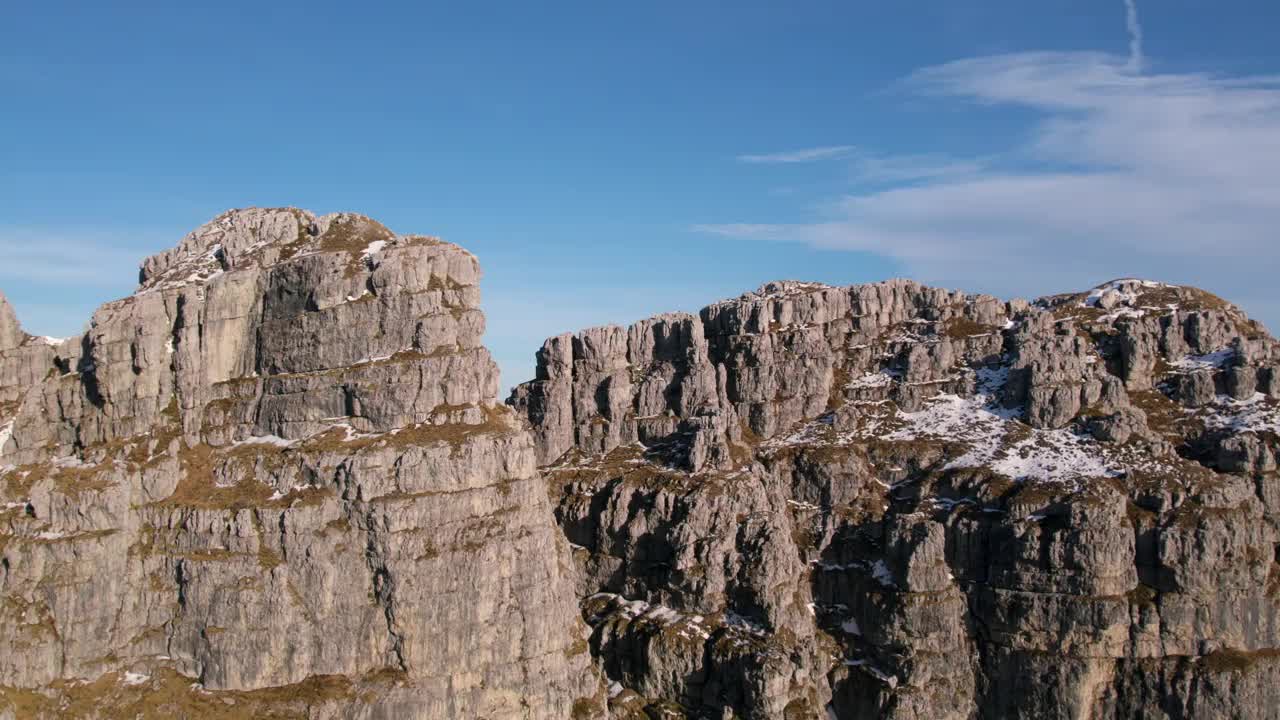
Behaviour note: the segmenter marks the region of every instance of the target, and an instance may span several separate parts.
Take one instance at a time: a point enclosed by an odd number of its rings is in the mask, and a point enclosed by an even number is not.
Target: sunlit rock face
[[[613,718],[1274,718],[1280,703],[1280,479],[1280,344],[1231,304],[1197,289],[1126,278],[1077,294],[1008,302],[898,280],[846,288],[782,281],[700,311],[551,337],[538,353],[537,378],[517,388],[508,403],[528,419],[562,533],[571,543],[583,616],[591,627],[590,651],[605,678]]]
[[[568,545],[554,521],[531,436],[513,412],[497,401],[498,372],[483,344],[478,263],[471,253],[430,237],[397,235],[369,218],[348,214],[320,216],[294,208],[229,211],[141,265],[139,290],[96,311],[85,335],[64,340],[28,337],[0,298],[0,648],[0,717],[584,718],[605,716],[606,691],[587,648]]]
[[[280,209],[229,211],[141,265],[137,292],[100,308],[81,337],[29,337],[0,296],[0,649],[0,718],[143,717],[507,719],[622,718],[1272,718],[1280,704],[1280,345],[1230,303],[1196,289],[1126,278],[1077,294],[1010,302],[897,280],[845,288],[782,281],[700,311],[551,337],[538,353],[537,376],[499,404],[497,370],[483,344],[478,261],[463,249],[431,237],[398,235],[365,216]]]

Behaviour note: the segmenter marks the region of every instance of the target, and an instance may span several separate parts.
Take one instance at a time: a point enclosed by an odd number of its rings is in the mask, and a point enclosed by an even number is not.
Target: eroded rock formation
[[[610,710],[616,718],[1280,718],[1280,479],[1280,345],[1232,305],[1196,289],[1125,279],[1079,294],[1010,302],[896,281],[843,288],[779,282],[691,315],[663,315],[629,327],[596,328],[549,339],[538,354],[537,378],[516,389],[509,402],[530,420],[563,532],[572,543],[593,655],[610,684]]]
[[[530,436],[512,412],[497,401],[497,369],[480,341],[479,266],[472,254],[431,237],[399,236],[363,216],[254,209],[226,213],[143,264],[137,293],[98,309],[85,335],[61,341],[28,337],[0,299],[0,610],[0,717],[586,718],[603,716],[603,688],[587,651],[567,543],[555,527]]]
[[[1082,293],[1011,302],[895,281],[842,288],[785,281],[701,310],[551,338],[538,353],[537,376],[500,405],[496,369],[483,345],[476,258],[435,238],[397,235],[364,216],[253,209],[229,212],[143,264],[137,293],[101,307],[83,335],[63,340],[28,336],[0,296],[0,649],[0,718],[131,717],[542,719],[749,718],[1275,718],[1280,694],[1280,345],[1230,303],[1196,289],[1125,279]]]

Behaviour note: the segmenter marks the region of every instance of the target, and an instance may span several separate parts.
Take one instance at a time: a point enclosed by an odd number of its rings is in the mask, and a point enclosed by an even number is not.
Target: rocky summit
[[[537,375],[500,403],[497,369],[484,346],[476,257],[436,238],[396,234],[368,217],[287,209],[231,210],[142,264],[137,292],[98,309],[83,336],[61,340],[27,335],[3,297],[0,304],[0,718],[630,719],[1280,718],[1280,344],[1229,302],[1197,289],[1127,278],[1074,294],[1011,302],[898,280],[847,287],[781,281],[699,311],[551,337],[537,353]]]

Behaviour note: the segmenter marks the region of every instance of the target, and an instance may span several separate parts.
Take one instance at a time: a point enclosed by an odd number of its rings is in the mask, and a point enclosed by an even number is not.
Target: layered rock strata
[[[1273,718],[1280,701],[1280,345],[1230,303],[1193,288],[1122,279],[1082,293],[1011,302],[897,281],[841,288],[786,281],[701,310],[551,338],[538,353],[537,377],[499,405],[496,368],[480,341],[479,266],[468,252],[429,237],[397,235],[363,216],[255,209],[229,212],[143,264],[137,293],[101,307],[83,335],[63,340],[28,336],[0,297],[0,648],[0,717],[611,718]]]
[[[97,310],[85,334],[61,341],[22,333],[9,305],[0,298],[0,648],[0,717],[602,718],[605,693],[587,650],[568,547],[553,520],[531,437],[511,411],[497,402],[498,372],[482,342],[477,259],[461,248],[429,237],[396,235],[367,217],[345,214],[318,216],[296,209],[251,209],[226,213],[142,264],[138,291]]]
[[[781,282],[701,310],[550,338],[538,353],[537,378],[517,388],[508,402],[529,420],[563,534],[572,543],[583,616],[591,626],[591,653],[609,683],[609,708],[614,718],[1275,718],[1280,704],[1280,345],[1234,306],[1203,291],[1147,281],[1120,280],[1083,293],[1011,302],[896,281],[842,288]]]

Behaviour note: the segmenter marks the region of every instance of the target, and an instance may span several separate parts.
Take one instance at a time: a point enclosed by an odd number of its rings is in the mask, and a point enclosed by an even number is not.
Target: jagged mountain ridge
[[[1280,451],[1280,345],[1234,306],[1201,290],[1138,280],[1113,281],[1086,292],[1011,303],[898,280],[843,288],[784,281],[701,310],[550,338],[539,352],[537,379],[516,389],[509,402],[530,419],[562,527],[574,546],[593,644],[621,718],[675,706],[692,717],[748,717],[931,718],[1276,717],[1280,594],[1276,459]]]
[[[538,353],[538,377],[497,403],[497,371],[483,346],[476,258],[436,238],[397,235],[364,216],[285,209],[230,211],[143,264],[138,293],[99,309],[87,334],[64,341],[27,336],[0,299],[0,643],[21,651],[0,659],[0,717],[398,717],[453,718],[1269,717],[1276,703],[1279,572],[1276,565],[1277,343],[1234,306],[1196,289],[1125,279],[1076,295],[1008,302],[896,281],[843,288],[785,281],[702,310],[551,338]]]

